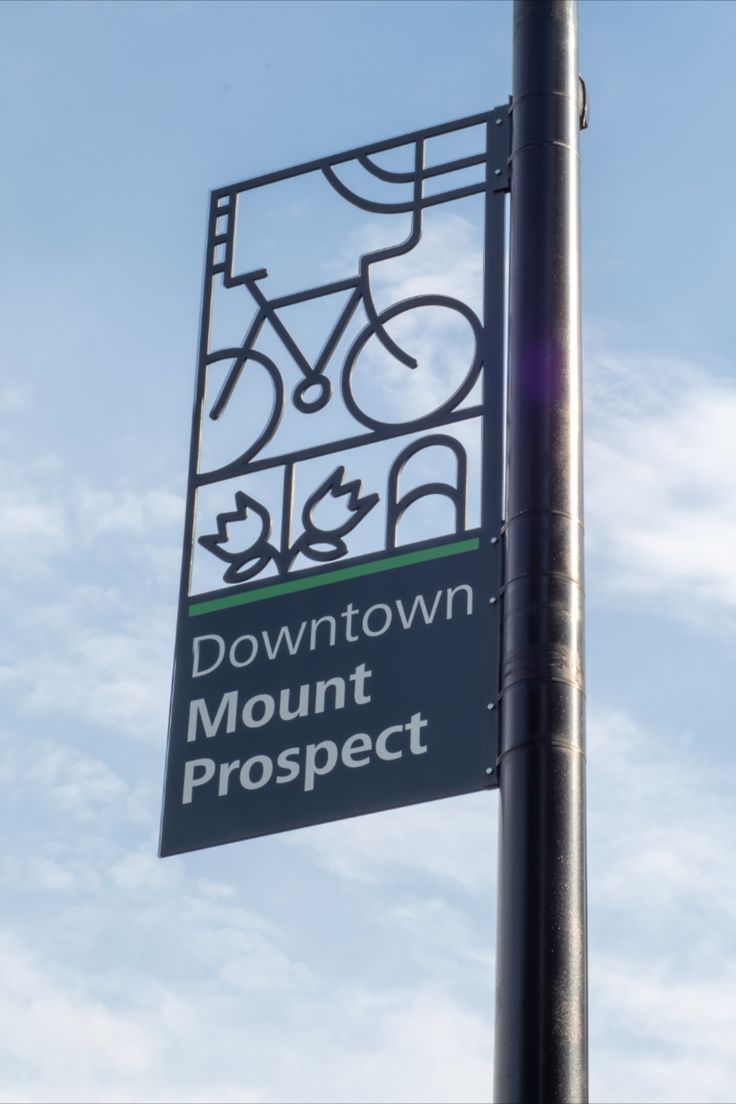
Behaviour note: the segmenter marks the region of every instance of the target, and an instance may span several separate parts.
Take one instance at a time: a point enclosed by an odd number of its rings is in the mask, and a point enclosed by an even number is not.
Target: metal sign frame
[[[192,692],[191,679],[183,670],[193,647],[193,624],[205,627],[213,616],[264,609],[267,601],[326,587],[325,594],[387,572],[406,580],[414,570],[427,582],[439,578],[430,565],[475,557],[479,584],[487,604],[482,629],[495,643],[487,658],[491,666],[484,710],[485,766],[475,782],[449,785],[448,793],[495,786],[497,753],[498,611],[501,571],[500,542],[503,508],[504,288],[505,284],[504,234],[510,111],[506,105],[491,111],[363,147],[214,190],[210,202],[201,330],[193,417],[161,850],[162,855],[225,841],[225,837],[184,844],[173,840],[169,825],[181,781],[175,765],[182,736],[177,698]],[[238,271],[235,224],[238,204],[255,189],[317,172],[347,204],[382,215],[410,214],[411,231],[406,241],[359,256],[353,276],[269,299],[259,285],[268,275],[266,268]],[[352,383],[355,365],[367,343],[374,338],[391,357],[411,371],[418,364],[392,337],[386,324],[422,306],[455,313],[472,331],[474,352],[464,378],[449,398],[425,415],[398,424],[384,421],[364,409]],[[410,253],[421,239],[425,210],[473,195],[484,196],[483,319],[461,299],[443,294],[425,294],[403,299],[380,311],[374,303],[370,281],[371,266]],[[202,420],[221,418],[249,363],[269,378],[273,391],[273,407],[259,435],[235,459],[211,471],[199,467]],[[276,435],[287,401],[303,415],[317,414],[328,405],[336,386],[357,428],[352,435],[270,455],[264,451]],[[231,508],[218,513],[211,531],[196,537],[196,497],[205,487],[276,469],[282,473],[282,501],[276,533],[267,507],[245,491],[236,491]],[[298,344],[279,311],[339,292],[347,296],[319,357],[310,359]],[[210,329],[213,290],[218,279],[226,289],[245,288],[255,311],[240,346],[211,348]],[[434,495],[449,501],[455,516],[454,532],[438,539],[399,545],[397,531],[402,517],[416,501]],[[448,429],[472,419],[482,420],[481,524],[468,528],[465,520],[467,456]],[[352,450],[378,442],[400,442],[409,437],[393,459],[385,491],[365,490],[349,464]],[[445,448],[456,459],[455,483],[431,481],[402,494],[399,482],[408,462],[427,447]],[[345,539],[382,498],[386,516],[384,548],[365,555],[349,555]],[[470,156],[428,164],[424,154],[431,139],[472,129],[484,135],[483,149]],[[361,196],[341,178],[341,166],[355,162],[372,178],[410,190],[411,197],[389,202]],[[295,470],[307,460],[335,457],[334,471],[315,488],[296,520],[293,512]],[[197,542],[225,565],[222,588],[191,594],[192,564]],[[289,398],[280,364],[256,346],[260,335],[269,327],[301,375]],[[304,824],[444,795],[434,784],[424,796],[393,794],[389,799],[311,819],[296,820]],[[261,521],[260,537],[244,551],[228,550],[228,527],[248,517]],[[343,500],[349,520],[327,529],[316,518],[318,504],[329,498]],[[413,170],[401,173],[381,165],[380,155],[403,147],[413,152]],[[230,364],[216,398],[208,394],[208,374],[223,361]],[[345,350],[343,339],[357,310],[362,310],[368,321]],[[243,838],[297,825],[285,822],[282,827],[248,828],[228,839]],[[455,185],[462,172],[474,175],[470,183]],[[481,400],[471,400],[482,380]]]

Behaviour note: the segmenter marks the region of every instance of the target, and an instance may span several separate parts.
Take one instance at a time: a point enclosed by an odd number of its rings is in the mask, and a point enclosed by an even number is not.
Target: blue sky
[[[0,540],[2,605],[0,762],[6,842],[0,865],[4,905],[0,935],[0,1100],[485,1101],[491,1094],[497,795],[479,794],[167,859],[156,856],[208,193],[213,187],[502,104],[510,91],[510,3],[210,3],[5,3],[0,10],[5,164],[2,178]],[[736,1091],[734,1064],[734,642],[736,615],[733,133],[735,8],[732,3],[583,0],[580,61],[593,106],[582,149],[588,629],[591,1020],[591,1099],[596,1102],[731,1101]]]

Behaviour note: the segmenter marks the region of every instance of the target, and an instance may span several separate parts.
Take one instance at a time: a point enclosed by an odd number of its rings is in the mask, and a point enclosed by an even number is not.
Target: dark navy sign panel
[[[495,786],[498,659],[503,450],[504,193],[506,189],[510,115],[504,107],[217,189],[210,200],[201,332],[192,426],[181,582],[161,840],[162,855]]]
[[[388,559],[383,570],[324,585],[191,616],[182,624],[178,643],[161,853],[167,855],[374,811],[479,790],[495,784],[497,741],[495,704],[498,636],[496,606],[488,603],[497,570],[489,551],[473,539],[425,551],[449,555],[394,567]]]

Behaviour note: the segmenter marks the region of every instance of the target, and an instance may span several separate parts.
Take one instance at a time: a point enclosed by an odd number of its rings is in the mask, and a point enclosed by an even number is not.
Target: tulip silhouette
[[[307,500],[302,511],[302,522],[305,530],[292,547],[290,553],[291,563],[300,552],[310,559],[319,562],[329,562],[345,555],[348,551],[347,546],[342,538],[356,527],[379,500],[379,495],[375,493],[360,497],[361,484],[359,480],[345,482],[345,467],[340,466],[322,482]],[[346,498],[345,505],[348,515],[344,522],[328,529],[321,526],[314,520],[313,513],[318,506],[326,501],[329,495],[334,499]]]
[[[280,554],[268,541],[271,529],[271,519],[268,510],[248,495],[240,491],[235,494],[235,510],[217,515],[217,533],[199,537],[199,543],[209,551],[229,565],[223,576],[224,581],[230,583],[242,582],[258,574],[272,560],[279,566]],[[240,523],[245,522],[252,512],[260,522],[260,533],[243,548],[238,546]],[[252,533],[252,525],[247,525],[247,533]]]

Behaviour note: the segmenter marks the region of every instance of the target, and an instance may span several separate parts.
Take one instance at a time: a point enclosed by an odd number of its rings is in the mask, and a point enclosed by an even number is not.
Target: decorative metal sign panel
[[[504,108],[223,188],[212,193],[160,853],[171,854],[318,822],[494,786],[497,746],[499,538],[502,504],[504,217],[508,116]]]

